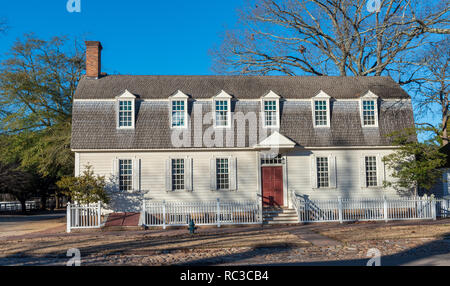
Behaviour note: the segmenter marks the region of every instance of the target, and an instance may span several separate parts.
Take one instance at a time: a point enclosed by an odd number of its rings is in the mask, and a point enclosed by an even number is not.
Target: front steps
[[[296,211],[292,209],[286,207],[282,207],[280,208],[264,208],[263,211],[263,224],[269,224],[267,225],[278,224],[294,224],[298,223],[298,217]]]

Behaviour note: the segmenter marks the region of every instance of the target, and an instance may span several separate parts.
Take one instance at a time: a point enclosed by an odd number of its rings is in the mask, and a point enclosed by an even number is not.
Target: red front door
[[[283,206],[283,175],[282,166],[268,166],[266,167],[262,167],[262,186],[263,206]]]

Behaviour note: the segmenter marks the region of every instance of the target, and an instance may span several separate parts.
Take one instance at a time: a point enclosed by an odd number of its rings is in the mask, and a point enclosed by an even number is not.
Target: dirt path
[[[16,215],[14,216],[0,216],[0,239],[15,236],[25,235],[31,233],[42,232],[48,229],[61,230],[65,229],[65,223],[64,214],[47,214],[45,215],[21,216]]]
[[[83,265],[270,265],[365,265],[370,257],[367,252],[375,247],[380,253],[385,265],[414,265],[418,263],[430,265],[450,265],[450,220],[432,222],[364,223],[344,224],[317,224],[294,226],[261,227],[257,226],[248,227],[199,229],[197,234],[193,235],[188,234],[186,229],[126,231],[95,231],[66,234],[60,226],[41,232],[35,232],[13,237],[0,237],[0,265],[65,265],[68,259],[66,255],[68,249],[75,248],[80,250]]]

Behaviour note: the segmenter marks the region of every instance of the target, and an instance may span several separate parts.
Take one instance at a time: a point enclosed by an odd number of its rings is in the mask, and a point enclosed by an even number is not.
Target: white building
[[[395,190],[382,188],[382,182],[390,176],[381,159],[395,149],[387,134],[415,126],[410,96],[390,77],[298,77],[276,76],[156,76],[104,75],[100,73],[100,42],[87,42],[87,74],[79,82],[73,104],[72,149],[75,153],[75,174],[79,175],[87,164],[92,166],[95,173],[106,176],[110,183],[108,190],[112,199],[109,208],[115,211],[139,211],[144,198],[157,201],[199,201],[220,199],[225,200],[253,200],[262,195],[264,205],[288,206],[291,191],[314,198],[342,198],[398,196]]]

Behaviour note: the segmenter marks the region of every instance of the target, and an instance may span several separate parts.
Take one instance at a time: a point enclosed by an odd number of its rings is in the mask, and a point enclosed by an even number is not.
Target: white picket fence
[[[438,199],[437,201],[436,199],[437,212],[437,216],[441,218],[450,218],[450,199]]]
[[[311,200],[298,195],[292,192],[291,201],[293,206],[297,212],[299,222],[332,222],[336,221],[340,222],[351,221],[370,221],[385,220],[383,221],[398,220],[429,219],[436,219],[437,213],[437,208],[436,201],[429,198],[422,197],[406,198],[361,198],[345,199],[341,198],[324,200],[322,199],[315,199]]]
[[[16,201],[12,201],[14,202],[0,202],[0,211],[20,211],[22,210],[22,206],[20,202]],[[28,201],[24,204],[26,204],[26,209],[29,210],[37,209],[37,205],[35,201]]]
[[[147,226],[161,226],[165,229],[168,226],[181,226],[188,225],[191,219],[193,220],[196,225],[216,225],[219,227],[226,224],[256,224],[262,222],[262,218],[260,206],[257,201],[227,201],[221,202],[219,198],[215,201],[189,202],[172,201],[170,202],[163,201],[159,202],[148,201],[144,200],[142,209],[143,223]]]
[[[67,227],[66,231],[70,233],[72,229],[75,229],[100,228],[102,222],[101,207],[101,203],[100,201],[96,203],[86,204],[75,204],[67,203],[66,214],[67,223]]]

